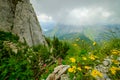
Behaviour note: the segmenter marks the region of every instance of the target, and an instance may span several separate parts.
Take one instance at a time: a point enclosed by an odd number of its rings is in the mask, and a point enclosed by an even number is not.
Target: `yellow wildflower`
[[[88,66],[83,67],[88,70],[91,69],[91,68],[92,67]]]
[[[79,45],[75,44],[73,44],[74,47],[75,45],[75,47]]]
[[[113,49],[112,51],[111,49],[111,53],[115,55],[120,54],[120,51],[115,49]]]
[[[82,57],[83,60],[87,60],[87,58],[86,57]]]
[[[96,44],[96,42],[93,42],[93,46],[97,45]]]
[[[76,72],[75,68],[73,72],[76,73]]]
[[[114,75],[115,75],[117,70],[119,70],[119,68],[112,66],[110,69],[111,73]]]
[[[103,74],[97,70],[95,69],[93,71],[92,69],[91,75],[94,77],[98,77],[96,76],[103,77]]]
[[[94,60],[98,57],[92,54],[88,57],[92,60]]]
[[[97,77],[97,70],[93,70],[91,73],[91,74],[93,77]]]
[[[70,58],[70,61],[74,63],[76,62],[75,58]]]
[[[115,64],[119,64],[119,61],[117,60],[113,60],[111,61]]]
[[[117,70],[120,70],[120,68],[117,68]]]
[[[80,71],[82,70],[81,67],[76,68]]]
[[[72,66],[73,69],[76,69],[76,66]]]
[[[98,72],[98,76],[103,77],[103,74],[100,72]]]
[[[74,74],[76,71],[76,66],[72,66]]]
[[[73,68],[69,68],[68,71],[68,72],[72,72],[70,73],[74,72],[74,69]]]
[[[73,73],[71,72],[75,73],[76,71],[76,66],[72,66],[72,68],[70,68],[69,67],[68,72],[70,72]]]

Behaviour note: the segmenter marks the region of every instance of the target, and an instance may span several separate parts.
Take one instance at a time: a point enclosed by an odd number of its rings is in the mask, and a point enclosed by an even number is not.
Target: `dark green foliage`
[[[14,35],[10,32],[6,32],[0,31],[0,42],[3,41],[7,41],[18,42],[19,38],[18,36]]]
[[[54,36],[52,40],[51,40],[48,38],[46,38],[46,42],[47,41],[50,54],[55,58],[62,57],[60,58],[64,58],[67,54],[68,49],[69,51],[69,47],[67,43],[59,40],[58,38]]]
[[[81,50],[80,53],[82,55],[86,55],[87,54],[87,50]]]
[[[44,71],[45,70],[43,66],[44,64],[49,65],[48,68],[50,65],[54,65],[54,63],[50,64],[48,63],[52,63],[50,62],[55,60],[53,58],[57,59],[58,58],[63,58],[68,54],[66,54],[69,48],[67,44],[63,42],[58,40],[58,38],[54,37],[53,40],[51,40],[48,38],[46,38],[48,43],[48,47],[41,45],[30,47],[25,43],[21,43],[17,40],[19,40],[19,37],[9,32],[6,32],[0,31],[0,74],[0,80],[17,80],[15,79],[24,80],[31,80],[38,79]],[[16,49],[17,49],[17,52],[13,51]]]
[[[120,47],[120,39],[113,39],[111,40],[110,41],[109,47],[110,46],[113,48],[119,49]]]
[[[52,53],[54,57],[60,56],[58,57],[64,58],[66,56],[64,55],[68,55],[66,54],[67,52],[69,50],[69,46],[65,43],[62,42],[57,39],[59,38],[54,37],[52,42],[53,52],[54,53]]]
[[[51,42],[50,38],[45,37],[45,39],[49,47],[51,46]]]
[[[117,39],[116,38],[109,40],[109,41],[104,43],[103,46],[105,46],[101,48],[101,52],[104,53],[106,53],[108,56],[110,52],[112,49],[119,49],[120,47],[120,39]]]
[[[31,67],[27,60],[25,59],[21,56],[17,57],[19,56],[14,56],[12,55],[8,58],[9,57],[5,58],[5,57],[1,59],[0,66],[0,71],[1,75],[0,76],[0,80],[9,79],[7,80],[18,79],[22,80],[29,79],[31,80],[32,78],[33,73],[31,69]],[[20,58],[21,57],[23,58]]]
[[[66,56],[69,49],[69,47],[67,43],[62,41],[59,41],[57,37],[56,39],[55,35],[54,37],[51,41],[49,38],[46,38],[46,40],[48,44],[48,49],[47,47],[48,53],[46,52],[47,53],[43,52],[43,50],[47,51],[44,49],[42,49],[42,53],[41,55],[43,59],[45,59],[46,68],[45,66],[44,69],[46,71],[42,72],[42,75],[40,76],[40,80],[48,76],[48,74],[50,74],[53,70],[54,68],[52,67],[55,67],[59,65],[60,64],[56,61],[59,59],[64,59]],[[33,49],[39,52],[41,52],[41,50],[38,48]]]
[[[42,62],[46,62],[47,59],[49,59],[50,53],[47,48],[48,47],[46,47],[42,45],[37,45],[39,46],[33,46],[33,51],[36,52],[37,56],[35,57],[42,57],[40,58],[44,61]]]
[[[18,48],[18,52],[16,53],[12,51],[12,47],[11,49],[8,45],[4,44],[6,40],[7,41],[9,42],[7,43],[12,45],[16,44],[11,42],[16,42],[17,45],[17,43],[19,38],[11,33],[7,32],[4,32],[0,31],[0,35],[1,33],[0,38],[0,74],[1,72],[0,76],[0,80],[13,80],[17,79],[24,80],[29,79],[29,80],[33,79],[33,74],[30,63],[27,61],[27,57],[25,57],[25,52],[24,50],[26,49],[20,50]]]

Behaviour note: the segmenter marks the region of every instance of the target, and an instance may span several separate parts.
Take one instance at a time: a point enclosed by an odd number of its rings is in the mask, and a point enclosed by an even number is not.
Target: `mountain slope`
[[[80,26],[66,25],[61,24],[57,24],[54,28],[49,30],[49,29],[43,33],[45,34],[45,35],[49,37],[53,37],[54,35],[61,39],[69,39],[78,38],[82,38],[83,36],[90,40],[95,41],[100,41],[111,35],[115,35],[116,37],[120,37],[120,25],[118,24],[114,24],[100,25],[94,25]]]

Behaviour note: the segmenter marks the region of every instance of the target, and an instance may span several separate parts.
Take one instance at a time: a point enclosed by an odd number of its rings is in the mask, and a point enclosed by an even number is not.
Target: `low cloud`
[[[120,0],[31,0],[31,2],[33,5],[37,15],[38,15],[39,22],[40,21],[45,21],[43,22],[52,21],[56,21],[54,22],[59,23],[71,25],[85,25],[102,24],[120,24],[120,11],[119,6]]]
[[[52,21],[52,17],[50,16],[45,15],[47,14],[41,14],[37,16],[37,17],[40,23],[41,22],[51,22]]]
[[[64,15],[63,13],[60,17],[60,18],[58,22],[66,24],[75,25],[88,25],[99,24],[103,24],[112,22],[110,18],[113,18],[111,17],[115,14],[113,12],[109,12],[109,11],[102,9],[104,8],[97,7],[99,8],[76,8],[72,10],[67,13],[69,15]]]

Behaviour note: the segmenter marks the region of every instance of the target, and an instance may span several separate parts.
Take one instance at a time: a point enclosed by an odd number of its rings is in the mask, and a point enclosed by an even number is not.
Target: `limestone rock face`
[[[9,0],[0,0],[0,30],[9,31],[10,31],[10,28],[13,24],[14,19],[13,21],[13,16],[14,14],[12,12],[12,6]]]
[[[26,41],[27,42],[29,46],[37,45],[38,44],[42,44],[46,45],[46,42],[44,36],[42,35],[42,31],[41,29],[35,13],[33,8],[29,0],[0,0],[0,30],[8,31],[13,32],[13,33],[18,35],[20,37],[20,41],[22,42]]]

